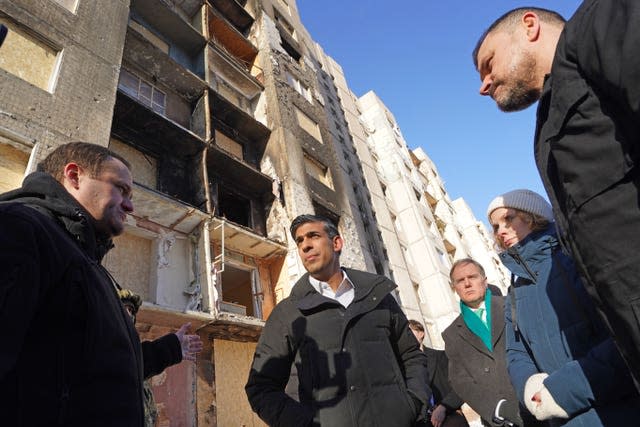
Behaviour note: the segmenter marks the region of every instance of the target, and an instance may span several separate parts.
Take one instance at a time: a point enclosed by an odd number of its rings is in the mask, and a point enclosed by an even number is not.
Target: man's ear
[[[79,189],[79,184],[80,176],[83,172],[82,168],[76,163],[72,162],[65,165],[63,172],[64,180],[64,186],[69,185],[75,189]]]
[[[538,40],[540,36],[540,20],[538,16],[535,12],[531,11],[526,11],[522,16],[521,22],[525,29],[526,33],[526,37],[529,42],[534,42]]]
[[[343,244],[344,243],[342,237],[339,235],[338,235],[333,238],[333,248],[334,252],[339,252],[342,250]]]

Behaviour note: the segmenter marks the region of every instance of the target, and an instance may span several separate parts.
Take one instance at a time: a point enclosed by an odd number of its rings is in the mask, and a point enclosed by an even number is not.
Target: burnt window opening
[[[262,294],[260,289],[259,282],[256,278],[255,270],[251,269],[247,270],[225,263],[224,270],[221,274],[221,282],[222,294],[221,311],[262,318]]]
[[[252,228],[251,213],[251,201],[248,199],[228,190],[220,188],[218,198],[218,212],[219,216],[240,225],[247,227]]]
[[[313,178],[327,187],[333,190],[334,188],[333,181],[330,169],[309,155],[304,151],[304,161],[306,173]]]
[[[294,27],[274,8],[274,17],[277,24],[279,24],[278,27],[285,31],[290,37],[297,41],[298,37],[297,38],[297,33]]]
[[[287,41],[285,37],[280,38],[282,39],[281,45],[287,54],[292,57],[295,61],[299,61],[302,55],[301,54],[294,46]]]
[[[313,200],[313,206],[315,214],[321,216],[325,217],[329,219],[338,227],[340,220],[340,216],[328,208],[320,204]]]

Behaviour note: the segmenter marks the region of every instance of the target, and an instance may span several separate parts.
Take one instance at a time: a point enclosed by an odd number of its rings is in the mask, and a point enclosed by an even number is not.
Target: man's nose
[[[483,80],[480,87],[479,91],[480,95],[485,96],[489,96],[490,94],[490,89],[492,84],[492,80],[488,74]]]
[[[124,197],[121,205],[124,211],[127,212],[133,212],[134,209],[133,204],[130,198],[126,197]]]

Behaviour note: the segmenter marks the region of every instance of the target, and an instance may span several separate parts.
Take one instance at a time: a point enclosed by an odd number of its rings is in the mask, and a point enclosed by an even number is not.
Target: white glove
[[[527,408],[536,419],[541,421],[553,418],[559,418],[568,419],[570,415],[560,406],[559,406],[544,384],[544,380],[548,377],[548,373],[539,373],[531,376],[525,384],[524,397],[524,402]],[[533,400],[537,393],[540,401]]]

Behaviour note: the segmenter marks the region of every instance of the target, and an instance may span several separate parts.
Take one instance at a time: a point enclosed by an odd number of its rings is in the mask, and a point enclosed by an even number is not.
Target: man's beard
[[[518,82],[509,92],[507,97],[496,101],[497,104],[500,110],[506,112],[513,112],[523,110],[525,109],[537,101],[540,97],[541,91],[537,88],[533,88],[527,85],[523,82]]]
[[[541,88],[536,86],[535,81],[536,60],[534,56],[528,52],[522,52],[520,61],[514,65],[510,74],[511,85],[502,87],[508,89],[506,96],[500,99],[496,99],[496,103],[501,111],[508,112],[519,111],[525,109],[537,101],[541,95]]]

